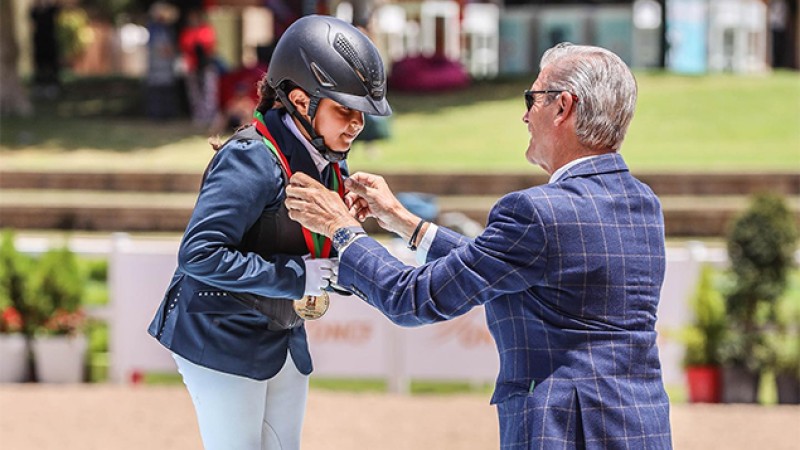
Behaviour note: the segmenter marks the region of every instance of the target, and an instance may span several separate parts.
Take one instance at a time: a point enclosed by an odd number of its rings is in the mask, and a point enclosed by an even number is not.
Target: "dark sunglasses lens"
[[[524,96],[527,111],[528,110],[530,110],[533,105],[534,101],[534,98],[532,93],[530,92],[526,92],[525,91]]]

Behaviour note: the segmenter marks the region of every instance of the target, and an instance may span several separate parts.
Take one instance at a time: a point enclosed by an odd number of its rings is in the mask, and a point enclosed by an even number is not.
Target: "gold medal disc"
[[[318,296],[306,296],[300,299],[294,300],[294,310],[298,316],[306,320],[313,320],[318,319],[326,313],[329,307],[330,299],[327,292],[322,292],[322,294]]]

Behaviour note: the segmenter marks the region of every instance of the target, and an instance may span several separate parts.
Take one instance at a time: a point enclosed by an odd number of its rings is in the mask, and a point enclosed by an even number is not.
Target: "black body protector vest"
[[[277,209],[273,206],[266,208],[258,219],[246,232],[241,243],[236,249],[244,254],[257,253],[265,259],[275,254],[304,255],[309,253],[301,225],[290,218],[284,202],[286,190],[281,190]],[[288,161],[292,172],[301,171],[322,182],[315,164],[308,152],[285,127],[276,111],[272,111],[264,116],[267,127]],[[245,293],[232,293],[234,297],[267,316],[270,320],[269,329],[275,331],[288,329],[302,325],[304,321],[294,311],[292,299],[278,299]],[[263,140],[263,136],[257,131],[255,126],[250,125],[237,132],[227,141],[246,140]],[[288,182],[288,176],[280,161],[268,148],[264,148],[281,169],[284,188]],[[331,249],[330,257],[336,256],[335,250]],[[346,168],[341,171],[346,175]]]

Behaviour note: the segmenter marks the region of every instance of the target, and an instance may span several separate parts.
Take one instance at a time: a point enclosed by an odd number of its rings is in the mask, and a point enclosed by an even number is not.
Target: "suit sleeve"
[[[348,287],[397,324],[411,326],[442,321],[464,314],[474,307],[488,302],[501,295],[526,290],[544,275],[546,239],[543,226],[530,199],[522,194],[514,193],[502,198],[490,213],[488,226],[480,236],[465,245],[453,245],[460,241],[457,236],[437,235],[432,248],[437,246],[437,239],[446,238],[444,248],[451,248],[450,252],[416,268],[404,264],[393,256],[381,245],[370,238],[359,239],[352,243],[340,257],[339,284]]]
[[[237,250],[246,232],[258,219],[266,207],[282,201],[283,184],[279,165],[261,142],[253,140],[231,141],[215,156],[199,194],[197,202],[179,250],[178,263],[183,272],[204,283],[231,292],[243,292],[278,298],[301,298],[304,288],[305,267],[299,256],[275,255],[266,259],[255,253],[244,254]]]
[[[471,239],[445,227],[437,226],[437,231],[435,237],[427,254],[426,262],[429,262],[439,258],[445,256],[458,247],[466,245],[471,242]]]

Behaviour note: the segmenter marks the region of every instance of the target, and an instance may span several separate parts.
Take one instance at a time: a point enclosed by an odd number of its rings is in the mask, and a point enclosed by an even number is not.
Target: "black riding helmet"
[[[322,137],[318,136],[310,122],[300,115],[288,99],[288,93],[297,86],[310,95],[309,116],[313,121],[319,101],[323,98],[329,98],[344,106],[367,114],[386,116],[391,115],[391,108],[386,99],[386,78],[382,60],[376,48],[367,36],[348,23],[330,16],[309,15],[302,18],[293,23],[280,38],[274,51],[268,70],[268,83],[275,90],[280,101],[294,117],[298,119],[311,137],[311,143],[328,161],[335,162],[346,158],[348,151],[338,153],[326,147]]]

